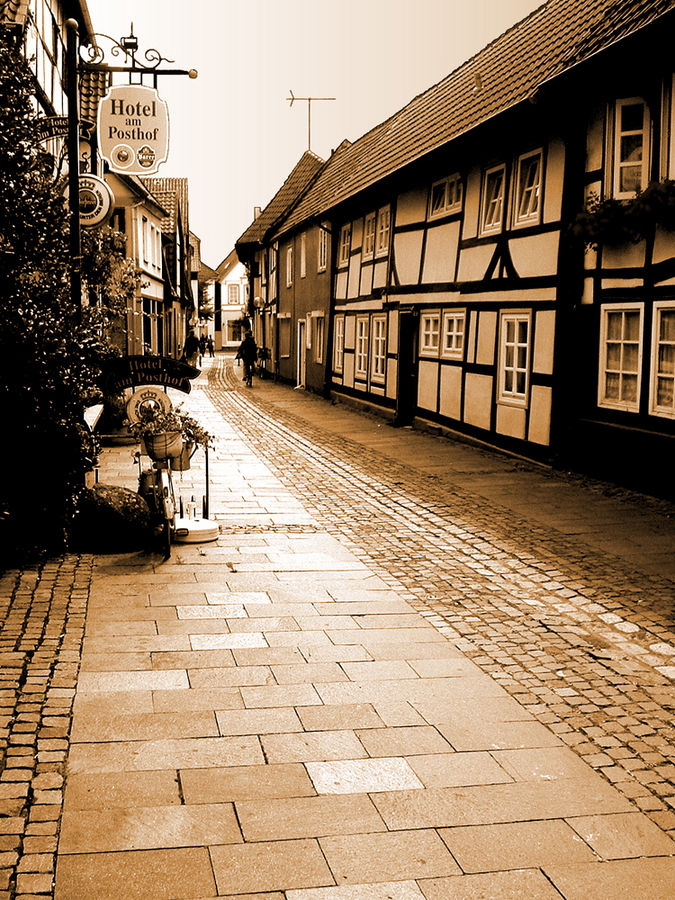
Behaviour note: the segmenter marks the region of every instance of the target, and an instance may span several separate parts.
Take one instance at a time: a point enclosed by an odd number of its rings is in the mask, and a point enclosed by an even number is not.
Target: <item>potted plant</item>
[[[209,447],[214,437],[203,428],[197,420],[179,408],[164,412],[154,409],[147,411],[139,421],[129,425],[129,431],[137,440],[142,441],[149,456],[156,460],[172,459],[172,468],[189,469],[189,459],[196,446]],[[173,461],[182,460],[184,464],[175,466]]]

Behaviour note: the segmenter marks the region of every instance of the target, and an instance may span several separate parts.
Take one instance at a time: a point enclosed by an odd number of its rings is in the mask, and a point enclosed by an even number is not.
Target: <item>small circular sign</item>
[[[138,164],[144,168],[150,168],[154,165],[156,157],[155,151],[149,146],[145,145],[138,150],[137,155]]]
[[[132,166],[136,157],[134,150],[129,145],[123,144],[118,144],[111,152],[111,161],[117,169],[126,169]]]
[[[109,186],[103,179],[93,175],[79,174],[79,214],[81,226],[87,228],[97,227],[105,223],[112,214],[114,203],[114,196]]]
[[[172,408],[172,403],[170,398],[160,387],[148,386],[133,393],[126,406],[127,415],[129,420],[132,424],[142,421],[152,419],[155,415],[169,413]]]

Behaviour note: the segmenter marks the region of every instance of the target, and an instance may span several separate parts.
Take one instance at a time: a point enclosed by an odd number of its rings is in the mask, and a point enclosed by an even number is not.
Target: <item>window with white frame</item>
[[[318,272],[325,271],[327,267],[328,247],[328,233],[326,229],[320,226],[319,228],[318,247]]]
[[[325,327],[325,320],[323,314],[314,313],[311,318],[312,338],[312,342],[314,353],[314,361],[317,363],[323,363],[323,354]]]
[[[305,279],[306,275],[306,234],[304,231],[300,236],[300,277]]]
[[[499,368],[499,401],[513,405],[527,406],[529,379],[530,313],[506,313],[501,316]]]
[[[338,253],[338,264],[339,266],[347,264],[349,261],[351,245],[351,223],[343,225],[340,231],[340,239]]]
[[[375,246],[376,212],[373,212],[366,215],[364,223],[364,231],[362,253],[362,260],[372,259],[374,254]]]
[[[598,395],[598,406],[634,412],[638,412],[639,408],[642,331],[642,304],[613,304],[601,307],[600,360]]]
[[[463,359],[466,312],[463,310],[447,310],[443,312],[443,319],[441,353],[444,358],[453,359]]]
[[[367,377],[369,324],[368,317],[357,317],[356,328],[355,376],[365,378]]]
[[[377,214],[376,227],[375,256],[386,256],[389,251],[390,221],[390,207],[387,206],[380,209]]]
[[[279,349],[280,357],[286,358],[290,357],[291,347],[291,321],[290,317],[282,317],[280,316],[278,320],[279,328]]]
[[[538,150],[518,157],[516,173],[516,195],[514,207],[514,225],[537,224],[540,219],[540,204],[542,169],[542,151]]]
[[[431,191],[429,213],[430,219],[442,216],[451,212],[455,212],[461,209],[463,192],[461,178],[459,174],[454,174],[449,177],[436,182],[432,184]]]
[[[384,383],[386,368],[386,316],[374,316],[372,323],[372,348],[371,371],[371,381]]]
[[[286,254],[286,286],[288,287],[292,286],[293,280],[293,246],[288,246]]]
[[[240,290],[238,284],[228,284],[228,305],[234,306],[238,306],[240,302]]]
[[[653,317],[653,340],[652,379],[650,395],[650,414],[671,418],[675,418],[675,301],[655,303]]]
[[[143,216],[141,222],[142,251],[144,264],[149,262],[149,223],[147,217]]]
[[[505,165],[502,164],[486,171],[483,178],[481,221],[481,234],[489,234],[499,232],[502,225],[504,209],[505,183],[506,172]]]
[[[269,254],[269,297],[272,299],[276,298],[277,292],[277,262],[278,254],[276,245],[270,249]]]
[[[646,103],[640,97],[616,100],[615,115],[613,192],[615,198],[629,198],[646,186],[648,179],[649,147],[649,115]]]
[[[334,320],[333,357],[333,367],[336,372],[342,372],[344,363],[344,348],[345,320],[344,316],[337,316]]]
[[[421,353],[429,355],[437,355],[439,350],[440,330],[440,313],[437,311],[422,313],[420,319]]]

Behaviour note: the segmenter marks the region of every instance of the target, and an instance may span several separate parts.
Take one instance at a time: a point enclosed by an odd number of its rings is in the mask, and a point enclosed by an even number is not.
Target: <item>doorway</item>
[[[417,407],[418,372],[418,314],[412,310],[399,313],[399,335],[396,410],[393,424],[397,426],[403,426],[411,424],[416,413]]]
[[[306,320],[298,320],[297,343],[297,355],[296,378],[296,386],[304,388],[306,385]]]

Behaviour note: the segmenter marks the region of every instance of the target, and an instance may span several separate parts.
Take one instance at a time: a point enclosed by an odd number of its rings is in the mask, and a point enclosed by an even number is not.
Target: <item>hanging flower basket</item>
[[[180,457],[183,450],[183,438],[181,432],[167,432],[158,434],[145,434],[143,438],[148,455],[154,460],[173,459]]]
[[[182,451],[179,456],[171,458],[170,466],[173,471],[188,471],[191,467],[191,463],[190,461],[195,449],[194,443],[184,443],[182,447]]]

